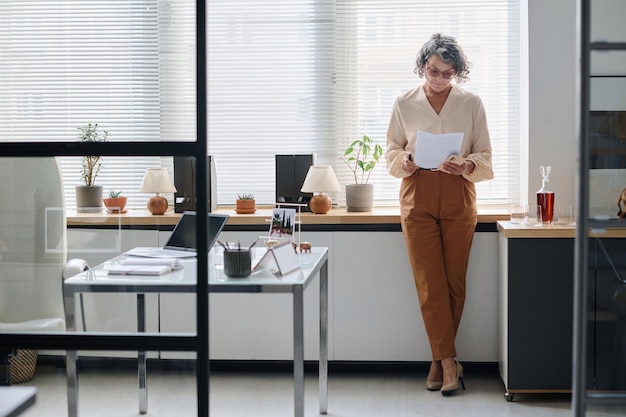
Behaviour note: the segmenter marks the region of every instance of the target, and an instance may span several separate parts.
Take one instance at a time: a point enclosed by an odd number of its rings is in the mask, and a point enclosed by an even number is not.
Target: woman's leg
[[[450,191],[442,199],[442,213],[440,223],[441,227],[444,262],[449,291],[450,304],[455,330],[455,336],[459,327],[463,311],[466,293],[466,274],[472,242],[477,222],[476,197],[474,184],[460,177],[454,176],[447,176],[441,179],[445,184],[444,188]]]
[[[412,176],[402,181],[401,192],[402,227],[413,273],[421,310],[434,361],[456,356],[454,341],[456,330],[451,306],[450,291],[446,274],[442,238],[439,219],[440,205],[440,177],[443,173],[427,171],[418,171]]]

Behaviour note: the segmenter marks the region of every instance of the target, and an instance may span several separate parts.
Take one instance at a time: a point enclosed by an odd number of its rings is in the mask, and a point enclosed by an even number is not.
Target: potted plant
[[[122,191],[110,190],[108,198],[103,199],[104,204],[108,212],[113,213],[122,213],[126,211],[125,208],[127,201],[127,196],[121,196]]]
[[[100,156],[83,156],[81,160],[81,177],[83,185],[76,186],[76,198],[77,212],[100,212],[102,209],[102,203],[103,197],[102,186],[95,185],[95,181],[100,171],[102,165]],[[109,136],[109,132],[105,130],[101,132],[97,124],[90,123],[77,128],[81,131],[78,136],[80,142],[106,142]]]
[[[368,136],[364,135],[361,139],[353,141],[340,159],[348,166],[353,173],[354,184],[346,184],[346,199],[347,211],[360,212],[371,211],[373,204],[373,185],[368,183],[372,171],[378,162],[383,152],[382,147],[371,140]]]
[[[242,194],[237,194],[236,206],[235,211],[239,214],[251,214],[256,211],[254,194],[250,193],[244,193]]]

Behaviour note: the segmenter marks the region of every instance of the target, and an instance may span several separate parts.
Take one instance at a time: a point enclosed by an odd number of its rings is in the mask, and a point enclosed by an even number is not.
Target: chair
[[[66,265],[66,222],[61,172],[55,157],[7,157],[0,160],[0,332],[61,332],[66,330],[62,288],[63,268],[69,268],[67,274],[77,273],[87,268],[86,262],[77,259]],[[0,352],[0,385],[10,385],[10,372],[7,352]]]

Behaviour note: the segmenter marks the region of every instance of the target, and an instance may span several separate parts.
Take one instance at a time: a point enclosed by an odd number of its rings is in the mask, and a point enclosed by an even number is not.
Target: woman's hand
[[[412,159],[411,154],[407,154],[403,157],[402,164],[402,168],[403,168],[405,172],[413,174],[411,173],[415,172],[418,168],[418,167]]]
[[[475,167],[474,163],[470,160],[466,160],[463,164],[459,165],[455,163],[446,160],[443,164],[443,170],[453,175],[457,175],[470,174],[474,171]]]

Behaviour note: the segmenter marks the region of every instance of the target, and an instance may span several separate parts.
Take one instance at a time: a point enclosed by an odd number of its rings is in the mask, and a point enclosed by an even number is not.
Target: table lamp
[[[147,168],[143,180],[139,189],[139,192],[150,193],[155,193],[157,194],[148,200],[147,207],[151,214],[156,215],[163,215],[166,211],[168,207],[168,202],[166,198],[160,195],[160,193],[172,193],[177,191],[171,180],[170,176],[166,168]]]
[[[341,187],[331,166],[312,165],[309,169],[302,186],[301,191],[307,193],[320,193],[313,196],[309,203],[312,212],[316,214],[325,214],[331,209],[331,200],[328,196],[323,194],[323,192],[332,192],[339,191]]]

